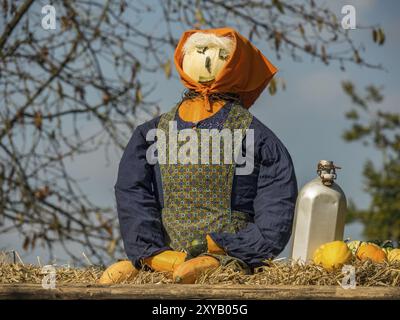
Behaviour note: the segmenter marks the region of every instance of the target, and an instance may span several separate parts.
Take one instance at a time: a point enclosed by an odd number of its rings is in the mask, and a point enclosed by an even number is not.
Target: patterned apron
[[[249,220],[249,216],[245,213],[231,210],[231,199],[233,179],[235,171],[235,160],[228,164],[224,164],[224,147],[221,138],[220,159],[220,164],[212,164],[211,159],[212,148],[210,139],[210,159],[209,164],[202,164],[200,154],[200,133],[201,129],[195,128],[199,143],[198,164],[182,164],[178,162],[174,164],[169,164],[168,156],[166,164],[160,164],[161,177],[164,199],[164,207],[162,211],[162,220],[166,233],[167,244],[174,250],[185,251],[191,246],[193,240],[204,241],[206,234],[213,232],[222,232],[235,233],[240,229],[244,228]],[[243,130],[243,137],[252,120],[252,115],[240,105],[233,105],[224,123],[223,128]],[[162,115],[157,128],[164,131],[167,137],[166,141],[169,142],[169,122],[174,121],[178,107],[177,105],[169,112]],[[169,156],[169,147],[167,142],[166,147],[158,149],[159,155],[165,151]],[[185,143],[178,140],[178,149]]]

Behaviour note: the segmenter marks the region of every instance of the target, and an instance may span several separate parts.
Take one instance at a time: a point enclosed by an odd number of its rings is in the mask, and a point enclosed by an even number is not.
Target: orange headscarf
[[[175,65],[180,76],[183,84],[186,87],[200,93],[204,96],[206,106],[210,106],[208,96],[213,93],[235,93],[239,95],[245,108],[250,108],[277,71],[277,68],[271,64],[263,54],[247,39],[231,28],[221,28],[219,29],[195,30],[189,30],[184,32],[176,48],[174,57]],[[213,83],[208,86],[197,82],[190,78],[182,69],[183,53],[182,49],[188,37],[197,32],[211,33],[223,37],[228,36],[233,39],[234,49],[224,67],[217,75]]]

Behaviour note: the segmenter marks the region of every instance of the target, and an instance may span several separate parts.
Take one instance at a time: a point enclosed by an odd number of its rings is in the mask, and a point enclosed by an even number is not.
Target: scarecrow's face
[[[196,33],[189,38],[185,46],[185,52],[182,65],[183,71],[194,80],[200,83],[205,83],[212,82],[227,62],[230,54],[230,49],[232,45],[231,40],[225,38],[221,38],[214,35],[205,35],[200,33]]]

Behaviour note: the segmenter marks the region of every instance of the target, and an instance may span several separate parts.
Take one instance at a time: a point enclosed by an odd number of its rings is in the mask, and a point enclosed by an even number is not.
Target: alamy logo
[[[231,130],[227,128],[221,130],[215,129],[199,129],[200,133],[199,135],[195,129],[189,129],[177,130],[177,121],[170,121],[168,135],[161,129],[155,129],[149,130],[146,136],[146,140],[150,142],[154,142],[148,149],[146,153],[146,159],[149,164],[154,164],[158,162],[160,164],[222,164],[236,164],[236,175],[248,175],[252,173],[254,168],[254,129],[249,129],[245,130],[245,136],[242,129]],[[221,159],[221,145],[223,145],[223,159]],[[243,140],[245,143],[245,148],[243,148]]]
[[[341,12],[341,13],[346,15],[341,19],[341,24],[344,29],[356,29],[356,10],[354,6],[352,5],[346,5],[342,7]]]
[[[52,265],[46,265],[41,269],[41,273],[46,275],[42,278],[42,287],[45,289],[55,289],[56,287],[56,270],[54,266]]]
[[[41,13],[44,15],[46,15],[42,18],[41,25],[42,23],[42,28],[46,30],[55,30],[56,28],[56,10],[54,6],[50,5],[46,5],[42,7]]]
[[[344,265],[341,271],[344,276],[342,280],[341,287],[344,289],[355,289],[356,287],[356,280],[355,267],[351,265]]]

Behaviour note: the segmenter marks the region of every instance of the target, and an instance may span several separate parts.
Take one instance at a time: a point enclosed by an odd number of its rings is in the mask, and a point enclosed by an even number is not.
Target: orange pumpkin
[[[383,263],[386,259],[386,255],[385,251],[375,244],[369,243],[363,243],[359,248],[357,251],[357,258],[363,261],[366,260],[370,260],[377,263]]]
[[[180,265],[174,270],[173,277],[174,282],[182,284],[194,284],[201,274],[209,270],[219,268],[220,264],[218,260],[210,256],[199,256],[197,257],[186,261]]]

